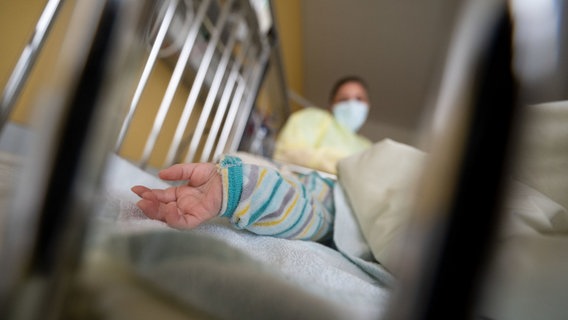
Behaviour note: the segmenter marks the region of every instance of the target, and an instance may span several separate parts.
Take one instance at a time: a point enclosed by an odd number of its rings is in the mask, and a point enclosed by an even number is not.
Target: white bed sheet
[[[141,170],[122,158],[112,155],[109,160],[109,168],[106,172],[102,205],[97,216],[98,226],[90,237],[91,248],[96,261],[104,261],[105,266],[113,265],[122,270],[126,268],[147,284],[160,295],[164,294],[186,307],[194,307],[221,319],[255,319],[259,318],[286,319],[379,319],[387,307],[393,282],[389,274],[377,265],[371,267],[372,273],[365,272],[360,263],[354,263],[340,252],[315,242],[283,239],[255,235],[246,231],[233,229],[226,220],[219,218],[190,231],[180,231],[172,229],[160,222],[146,219],[135,205],[138,197],[129,190],[133,185],[141,184],[153,187],[164,187],[165,183]],[[108,314],[114,311],[104,310]]]

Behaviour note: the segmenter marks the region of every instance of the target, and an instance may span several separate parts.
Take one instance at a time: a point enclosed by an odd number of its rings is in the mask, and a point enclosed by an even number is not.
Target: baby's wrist
[[[217,165],[217,172],[221,175],[222,189],[223,191],[221,208],[219,214],[221,216],[231,218],[238,205],[242,190],[243,179],[242,162],[239,157],[226,155],[222,157]]]

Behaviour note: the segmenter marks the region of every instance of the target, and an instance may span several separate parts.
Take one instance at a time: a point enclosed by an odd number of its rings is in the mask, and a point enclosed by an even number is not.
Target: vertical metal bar
[[[243,96],[247,88],[247,84],[248,84],[253,74],[253,66],[247,70],[244,78],[239,76],[238,80],[239,84],[233,97],[232,103],[224,123],[223,129],[219,138],[219,140],[214,153],[214,158],[218,157],[224,152],[227,141],[229,137],[230,132],[233,126],[236,116],[242,102]]]
[[[260,60],[256,65],[254,75],[251,81],[252,82],[249,88],[250,89],[246,96],[246,100],[243,106],[240,111],[239,118],[236,124],[233,128],[232,137],[230,145],[228,151],[236,151],[240,142],[253,105],[255,101],[258,91],[262,77],[264,73],[266,67],[266,63],[270,54],[270,50],[267,46],[262,54]]]
[[[501,217],[501,212],[505,179],[508,174],[511,147],[514,143],[513,132],[520,110],[517,100],[517,83],[512,71],[512,25],[505,1],[472,1],[467,2],[448,60],[437,107],[447,106],[442,123],[437,124],[435,146],[430,150],[431,160],[425,171],[426,176],[416,205],[415,228],[403,255],[406,261],[401,261],[401,291],[385,318],[392,319],[481,319],[486,318],[475,314],[487,265]]]
[[[111,151],[119,123],[112,121],[116,109],[126,104],[125,93],[130,91],[129,84],[133,84],[134,62],[138,60],[140,51],[136,41],[141,26],[149,1],[129,0],[117,0],[97,1],[78,1],[56,65],[57,75],[49,85],[48,96],[37,111],[43,117],[37,117],[41,131],[34,139],[33,156],[28,158],[17,188],[12,206],[10,226],[3,235],[10,239],[8,250],[22,249],[22,245],[12,240],[24,239],[25,251],[10,252],[0,251],[0,277],[8,275],[11,283],[0,282],[0,313],[3,319],[63,319],[63,309],[80,262],[87,227],[96,207],[96,195],[107,155]]]
[[[235,44],[236,38],[235,34],[236,30],[233,30],[224,50],[223,55],[218,66],[213,80],[201,113],[189,147],[185,158],[185,162],[192,162],[195,156],[196,151],[200,141],[208,119],[217,96],[217,94],[224,78],[231,55]]]
[[[146,142],[141,160],[141,167],[145,168],[149,160],[150,156],[162,127],[166,116],[173,100],[176,91],[186,67],[192,49],[198,34],[201,25],[211,1],[212,0],[203,0],[199,8],[192,26],[189,31],[179,56],[165,93],[159,108],[149,136]]]
[[[179,150],[182,138],[185,131],[201,89],[221,35],[235,0],[231,0],[226,3],[218,20],[211,38],[205,52],[186,102],[181,115],[171,144],[164,164],[166,166],[172,165]]]
[[[47,35],[53,25],[56,16],[62,6],[63,1],[59,0],[49,0],[46,5],[37,23],[31,38],[22,53],[5,87],[0,105],[0,130],[8,120],[15,103],[25,83],[43,45]]]
[[[178,0],[170,0],[155,40],[148,58],[143,70],[141,77],[136,89],[127,114],[120,130],[120,131],[114,151],[118,152],[122,146],[128,129],[132,121],[132,119],[138,105],[140,98],[149,78],[151,72],[155,64],[160,50],[170,25],[173,19],[178,4]]]
[[[203,150],[201,156],[200,161],[205,162],[210,160],[211,152],[226,110],[232,95],[233,89],[237,81],[240,69],[245,57],[249,53],[249,49],[253,48],[250,55],[254,56],[256,51],[253,47],[249,45],[250,37],[247,37],[244,43],[235,63],[234,63],[225,86],[221,99],[218,106],[217,111],[210,130]]]

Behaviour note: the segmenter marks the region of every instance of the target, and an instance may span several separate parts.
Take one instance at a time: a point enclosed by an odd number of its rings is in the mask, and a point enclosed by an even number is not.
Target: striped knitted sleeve
[[[239,157],[225,155],[220,161],[218,167],[222,177],[223,185],[223,201],[220,215],[229,219],[236,228],[245,229],[257,234],[274,236],[291,239],[318,240],[324,239],[332,230],[334,208],[332,195],[333,181],[322,177],[315,172],[307,175],[283,174],[273,168],[243,163]]]

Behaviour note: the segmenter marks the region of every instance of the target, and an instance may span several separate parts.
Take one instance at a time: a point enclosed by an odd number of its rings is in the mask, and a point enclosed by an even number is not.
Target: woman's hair
[[[347,83],[351,82],[355,82],[358,83],[364,87],[367,92],[368,95],[369,93],[369,89],[367,84],[365,80],[358,76],[350,75],[351,76],[346,76],[341,78],[336,81],[331,90],[329,98],[329,102],[332,103],[336,94],[339,91],[340,87]]]

